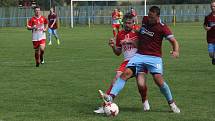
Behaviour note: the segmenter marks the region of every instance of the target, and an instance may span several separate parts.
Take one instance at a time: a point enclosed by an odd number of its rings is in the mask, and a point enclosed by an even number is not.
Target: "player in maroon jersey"
[[[133,16],[129,13],[123,17],[123,21],[124,25],[123,24],[124,29],[121,30],[118,34],[116,38],[116,42],[114,42],[114,39],[110,39],[109,44],[109,45],[112,49],[114,54],[118,56],[122,54],[124,55],[124,60],[120,65],[116,72],[115,78],[113,79],[111,84],[109,88],[106,92],[106,94],[110,94],[110,92],[117,78],[119,78],[125,69],[127,64],[137,51],[137,47],[138,33],[137,34],[133,28],[134,24],[134,20]],[[148,103],[147,94],[147,87],[144,80],[144,75],[148,72],[146,71],[148,70],[144,69],[138,73],[136,77],[138,88],[140,94],[142,99],[143,109],[145,111],[151,110],[150,109],[149,102]],[[93,111],[96,113],[104,113],[103,107],[98,108],[100,109]]]
[[[48,35],[49,39],[49,45],[52,45],[52,39],[51,38],[53,34],[57,41],[58,46],[60,43],[60,42],[57,32],[58,25],[57,24],[57,16],[53,8],[50,9],[50,14],[48,16],[49,25],[48,23],[49,30],[48,28],[49,37]]]
[[[48,22],[46,18],[43,16],[41,16],[41,13],[39,5],[38,7],[37,5],[34,9],[34,11],[35,15],[28,21],[27,28],[28,30],[32,30],[32,37],[33,47],[35,50],[35,55],[36,67],[39,67],[40,63],[42,64],[44,63],[44,59],[43,55],[44,55],[45,46],[46,36],[45,31],[47,31],[48,25],[47,27]]]
[[[163,77],[163,68],[162,55],[161,51],[163,39],[164,37],[169,40],[170,43],[172,47],[172,51],[169,53],[175,58],[179,57],[179,46],[177,41],[168,27],[164,24],[160,22],[160,8],[156,6],[152,6],[149,10],[148,15],[148,17],[144,17],[143,24],[140,30],[138,45],[138,50],[136,54],[131,58],[127,65],[127,67],[120,77],[117,79],[112,88],[109,95],[105,94],[101,94],[104,100],[108,101],[106,102],[112,101],[114,97],[118,95],[125,85],[127,79],[128,80],[134,74],[136,74],[142,70],[142,69],[146,69],[151,73],[154,80],[154,81],[160,89],[161,92],[165,97],[169,105],[172,112],[176,113],[180,113],[180,109],[177,107],[172,95],[172,94],[168,85],[164,80]]]
[[[210,14],[205,17],[204,24],[204,28],[207,32],[207,38],[208,48],[209,56],[212,60],[212,64],[215,65],[215,1],[212,1],[211,4],[211,10],[212,12]]]

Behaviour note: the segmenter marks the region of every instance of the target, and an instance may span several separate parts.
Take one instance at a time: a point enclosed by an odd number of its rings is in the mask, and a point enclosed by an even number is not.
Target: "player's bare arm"
[[[170,51],[170,53],[174,58],[178,58],[179,56],[179,45],[177,41],[174,37],[170,37],[172,38],[169,38],[169,42],[171,43],[172,47],[172,51]]]
[[[203,26],[206,31],[208,31],[212,28],[211,27],[204,25]]]
[[[114,39],[112,37],[109,41],[108,45],[109,43],[109,45],[112,49],[115,55],[119,56],[122,52],[121,49],[116,47],[115,44]]]

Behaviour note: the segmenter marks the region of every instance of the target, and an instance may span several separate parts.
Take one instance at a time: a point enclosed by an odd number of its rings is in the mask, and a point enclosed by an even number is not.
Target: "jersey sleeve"
[[[48,20],[44,17],[44,24],[48,24]]]
[[[166,36],[166,39],[169,39],[175,36],[173,34],[167,25],[164,25],[163,28],[163,34],[165,38]]]
[[[33,20],[31,20],[34,18],[29,19],[27,26],[32,27],[33,25]]]
[[[204,23],[205,26],[208,26],[208,18],[209,17],[205,16]]]

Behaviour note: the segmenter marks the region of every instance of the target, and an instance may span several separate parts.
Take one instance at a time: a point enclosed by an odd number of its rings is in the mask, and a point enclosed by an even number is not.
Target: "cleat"
[[[60,41],[61,40],[57,39],[57,44],[60,45]]]
[[[150,110],[150,106],[148,100],[145,100],[143,104],[143,110],[145,111],[149,111]]]
[[[173,103],[169,104],[170,108],[173,113],[180,113],[180,110],[176,105],[174,101]]]
[[[96,110],[94,110],[94,113],[101,114],[105,113],[103,107],[100,107]]]
[[[39,67],[39,63],[38,64],[37,62],[36,67]]]
[[[213,58],[212,61],[212,65],[215,65],[215,58]]]
[[[52,45],[52,43],[53,42],[49,41],[48,45]]]
[[[112,102],[113,100],[112,96],[108,95],[104,93],[100,90],[98,90],[101,97],[105,103],[105,104],[109,102]]]
[[[41,61],[41,64],[44,64],[45,63],[43,58]]]

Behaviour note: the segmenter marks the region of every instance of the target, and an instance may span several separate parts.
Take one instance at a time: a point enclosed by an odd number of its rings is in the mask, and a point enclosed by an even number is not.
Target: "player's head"
[[[54,9],[52,7],[50,10],[51,15],[53,12],[54,14]]]
[[[214,14],[215,12],[215,0],[212,0],[211,3],[211,9]]]
[[[125,31],[131,31],[133,29],[134,23],[134,18],[130,13],[126,13],[123,18],[124,28]]]
[[[39,6],[35,6],[34,8],[35,16],[37,16],[37,17],[41,15],[40,7]]]
[[[158,22],[159,21],[160,13],[160,8],[156,6],[152,6],[149,10],[148,15],[149,22],[150,24],[154,24]]]
[[[118,12],[118,11],[117,7],[115,10],[114,8],[114,12]]]

